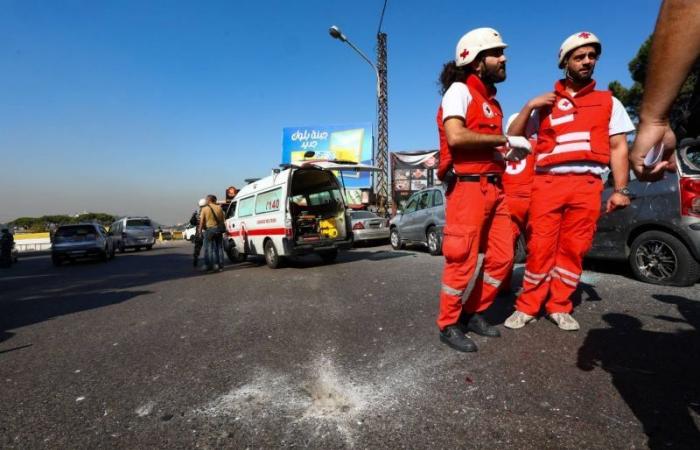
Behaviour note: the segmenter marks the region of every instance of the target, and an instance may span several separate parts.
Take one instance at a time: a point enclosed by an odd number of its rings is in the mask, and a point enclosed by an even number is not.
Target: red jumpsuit
[[[559,81],[555,86],[556,101],[552,107],[540,109],[536,152],[537,170],[533,183],[528,225],[528,254],[523,281],[523,291],[516,301],[516,309],[529,315],[536,316],[544,303],[547,314],[560,313],[570,313],[573,308],[570,297],[578,285],[582,271],[582,259],[591,247],[601,209],[601,194],[603,186],[600,176],[590,172],[574,173],[553,173],[552,167],[566,165],[580,165],[588,163],[608,165],[610,160],[609,129],[612,107],[612,97],[609,91],[594,91],[594,81],[577,93],[575,97],[566,92],[563,82]]]
[[[457,181],[447,194],[446,213],[446,222],[442,247],[445,260],[440,297],[440,307],[437,322],[440,329],[457,323],[463,308],[466,313],[481,312],[488,308],[494,300],[502,280],[511,269],[513,256],[512,231],[509,212],[505,203],[500,178],[504,170],[504,161],[501,153],[491,147],[475,150],[452,150],[447,144],[443,124],[443,111],[441,107],[438,113],[438,126],[440,138],[440,166],[438,172],[441,176],[452,166],[457,176],[476,176],[476,181],[470,181],[465,178]],[[480,133],[502,135],[502,114],[500,106],[495,99],[495,90],[490,90],[476,75],[471,75],[465,80],[471,100],[463,117],[467,128]],[[462,298],[470,281],[474,276],[480,250],[485,252],[483,267],[467,300],[462,305]]]
[[[531,194],[532,185],[534,174],[535,158],[533,154],[529,154],[527,158],[517,162],[506,162],[506,168],[503,177],[503,188],[507,205],[510,213],[512,224],[514,249],[521,232],[525,230]],[[501,290],[505,292],[510,290],[512,270],[503,281]],[[536,139],[529,139],[533,149],[536,147]]]

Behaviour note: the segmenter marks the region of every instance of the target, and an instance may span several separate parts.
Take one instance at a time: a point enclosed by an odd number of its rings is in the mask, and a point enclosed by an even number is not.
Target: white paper
[[[664,151],[664,145],[662,141],[654,146],[650,150],[645,157],[644,162],[645,167],[653,167],[661,161]]]

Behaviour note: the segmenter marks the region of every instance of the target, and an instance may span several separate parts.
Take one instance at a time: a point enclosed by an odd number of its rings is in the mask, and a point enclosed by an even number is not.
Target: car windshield
[[[379,217],[377,215],[371,212],[367,211],[354,211],[350,213],[352,219],[360,219],[375,218]]]
[[[96,234],[96,230],[94,226],[88,225],[78,226],[62,227],[57,230],[54,237],[65,238],[95,238]]]
[[[150,227],[152,222],[148,219],[130,219],[128,220],[127,221],[127,227]]]

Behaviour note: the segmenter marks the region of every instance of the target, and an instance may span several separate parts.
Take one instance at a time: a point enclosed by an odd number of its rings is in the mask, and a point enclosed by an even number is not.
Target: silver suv
[[[393,249],[402,249],[406,243],[427,245],[428,249],[432,255],[440,255],[442,250],[442,235],[445,222],[445,200],[444,193],[441,187],[430,187],[414,193],[407,201],[405,205],[390,222],[390,241]]]

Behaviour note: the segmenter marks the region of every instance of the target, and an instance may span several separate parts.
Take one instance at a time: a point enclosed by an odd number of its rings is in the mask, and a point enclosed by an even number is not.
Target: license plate
[[[76,255],[79,254],[83,254],[86,252],[82,251],[71,251],[68,253]]]

